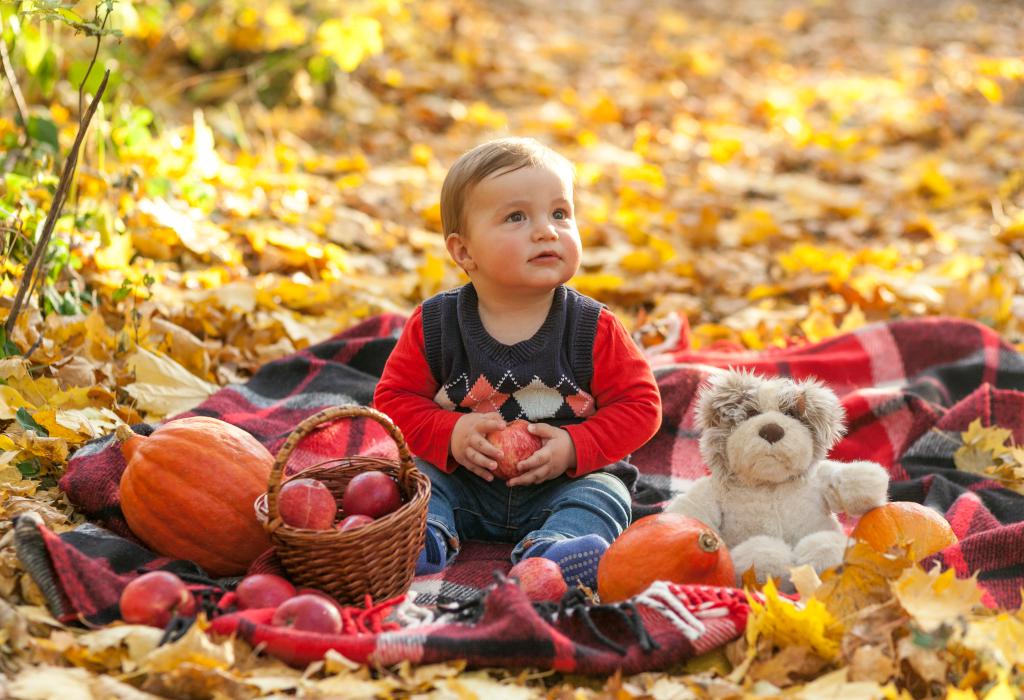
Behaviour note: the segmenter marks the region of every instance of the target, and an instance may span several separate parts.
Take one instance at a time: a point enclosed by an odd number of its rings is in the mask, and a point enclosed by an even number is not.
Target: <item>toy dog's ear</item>
[[[751,409],[756,406],[756,386],[762,380],[754,374],[742,371],[731,370],[711,376],[701,390],[698,400],[696,415],[697,426],[701,429],[717,428],[727,423],[737,424],[743,421]]]
[[[808,379],[798,383],[793,408],[801,416],[815,434],[819,443],[824,447],[826,452],[834,446],[845,433],[845,410],[834,392],[815,379]]]

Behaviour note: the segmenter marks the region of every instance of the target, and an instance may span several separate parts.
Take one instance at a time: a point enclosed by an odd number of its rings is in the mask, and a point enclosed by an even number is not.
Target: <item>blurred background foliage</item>
[[[1024,335],[1024,89],[1024,10],[1018,2],[798,0],[756,1],[582,0],[553,4],[533,0],[169,1],[161,0],[23,0],[1,4],[4,76],[0,84],[0,306],[8,310],[0,350],[2,469],[20,494],[51,484],[74,448],[125,421],[156,419],[187,409],[226,383],[244,381],[257,367],[381,312],[407,313],[423,298],[464,279],[447,258],[439,231],[438,193],[446,168],[460,152],[501,134],[533,135],[566,154],[577,166],[577,207],[585,257],[573,285],[613,307],[645,345],[671,344],[684,316],[696,347],[765,349],[816,340],[892,317],[947,314],[979,320],[1019,345]],[[107,70],[108,82],[73,162],[75,140]],[[65,200],[58,186],[67,163],[75,164]],[[32,291],[12,314],[19,287]],[[34,250],[41,263],[26,276]]]

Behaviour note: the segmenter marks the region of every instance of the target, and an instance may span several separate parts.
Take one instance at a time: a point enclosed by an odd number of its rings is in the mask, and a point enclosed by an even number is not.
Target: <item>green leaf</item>
[[[38,143],[49,145],[55,153],[59,152],[59,146],[58,129],[56,125],[52,120],[36,116],[29,117],[28,132],[30,137]]]
[[[47,437],[49,436],[48,430],[44,427],[38,424],[27,410],[23,406],[16,411],[16,421],[26,430],[33,430],[39,435]]]
[[[21,354],[20,348],[14,343],[7,338],[6,329],[2,326],[0,326],[0,357],[5,358],[7,357],[20,356]]]
[[[85,19],[67,7],[60,7],[55,10],[56,14],[61,17],[64,21],[73,26],[79,25],[84,23]]]
[[[307,61],[307,69],[311,77],[316,83],[325,84],[334,76],[336,69],[334,62],[325,56],[321,55],[314,55]]]
[[[40,466],[37,457],[29,460],[23,461],[16,465],[23,477],[28,478],[37,476],[40,472]]]
[[[7,193],[12,199],[15,198],[31,184],[30,178],[13,172],[9,172],[4,175],[4,180]]]
[[[145,179],[144,185],[148,197],[159,198],[165,197],[170,194],[172,184],[169,178],[161,176],[150,177]]]
[[[124,280],[119,288],[115,290],[112,296],[113,300],[117,302],[124,300],[134,289],[134,285],[128,280]]]
[[[50,42],[36,26],[26,25],[20,37],[19,43],[27,71],[35,77],[50,47]]]

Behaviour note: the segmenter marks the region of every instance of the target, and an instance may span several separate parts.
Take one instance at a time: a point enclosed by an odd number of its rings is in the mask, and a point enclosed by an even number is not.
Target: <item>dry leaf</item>
[[[814,597],[822,601],[833,616],[844,622],[872,605],[884,602],[892,597],[890,582],[898,577],[911,563],[906,558],[879,553],[866,543],[856,542],[845,552],[843,564],[835,569],[824,572],[822,576],[822,584],[815,592]]]
[[[838,700],[879,700],[888,697],[884,688],[875,683],[863,681],[849,681],[847,669],[839,669],[823,676],[794,692],[791,697],[801,700],[825,700],[832,697]]]
[[[896,666],[894,660],[878,645],[863,645],[856,648],[848,662],[849,678],[854,681],[867,681],[882,684],[892,679],[896,672]]]
[[[786,688],[797,682],[802,682],[814,678],[824,669],[829,666],[829,661],[802,645],[782,646],[779,651],[763,661],[756,661],[750,665],[746,678],[752,681],[766,681],[779,688]]]
[[[970,619],[961,643],[972,651],[981,659],[983,664],[992,670],[1024,665],[1024,616],[1019,610],[1017,613],[1001,612],[996,616]]]
[[[140,347],[129,360],[130,366],[134,369],[136,380],[123,388],[138,402],[139,407],[147,412],[160,417],[179,413],[189,410],[210,396],[219,387],[196,377],[176,362],[168,357]]]
[[[780,597],[773,582],[769,580],[763,588],[763,603],[750,596],[751,613],[747,623],[746,638],[751,648],[755,648],[759,639],[765,639],[780,647],[797,646],[813,651],[827,661],[833,660],[838,654],[842,628],[835,620],[820,600],[812,598],[801,605]]]
[[[141,671],[150,672],[170,671],[186,664],[193,666],[198,669],[221,669],[229,668],[235,661],[234,649],[229,639],[220,643],[213,642],[201,628],[201,624],[197,622],[177,641],[158,647],[137,660]]]
[[[917,675],[927,684],[936,683],[943,684],[947,681],[948,663],[939,652],[942,651],[929,646],[921,646],[915,642],[914,637],[905,637],[898,642],[897,651],[900,660],[908,663]]]
[[[901,606],[909,613],[920,628],[927,633],[936,631],[943,625],[953,623],[957,618],[964,617],[981,604],[982,594],[975,577],[960,580],[952,568],[940,573],[940,568],[937,564],[931,571],[927,572],[916,566],[907,569],[900,578],[892,583],[892,589]]]

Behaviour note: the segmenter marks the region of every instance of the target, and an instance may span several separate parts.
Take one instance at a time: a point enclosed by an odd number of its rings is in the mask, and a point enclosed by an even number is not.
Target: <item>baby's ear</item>
[[[826,452],[834,446],[845,433],[845,411],[837,395],[816,379],[807,379],[797,383],[794,409],[801,414],[816,435],[818,440],[824,447]]]
[[[467,272],[475,269],[475,263],[472,258],[461,234],[457,232],[452,232],[447,235],[445,239],[446,248],[454,262]]]

